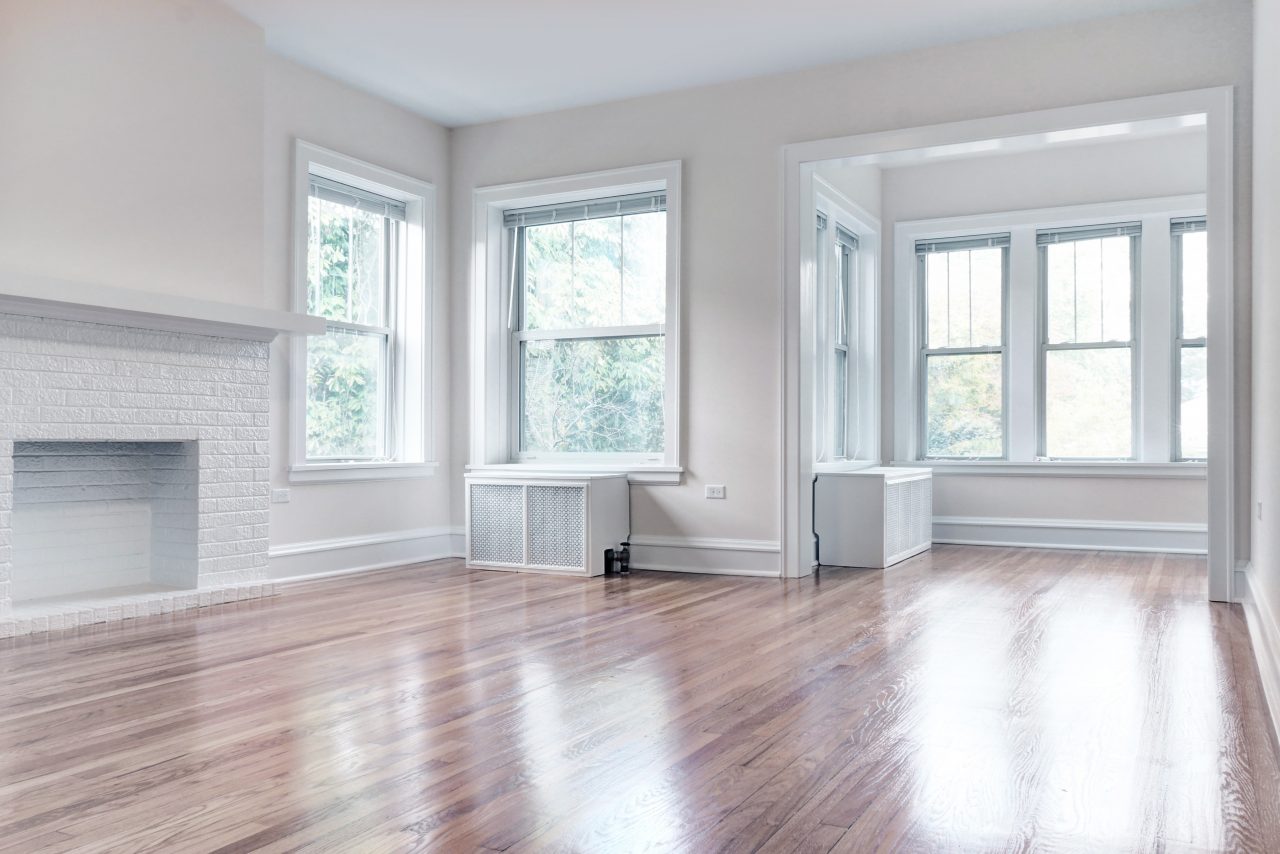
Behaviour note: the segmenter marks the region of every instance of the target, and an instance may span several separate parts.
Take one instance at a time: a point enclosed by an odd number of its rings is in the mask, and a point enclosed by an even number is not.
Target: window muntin
[[[307,217],[307,312],[327,319],[326,336],[308,339],[306,363],[305,458],[310,463],[390,460],[395,454],[391,412],[395,335],[391,321],[395,311],[394,301],[404,266],[402,254],[405,204],[335,181],[311,175]]]
[[[922,363],[923,457],[934,459],[996,459],[1005,457],[1006,300],[1010,235],[999,235],[923,241],[916,243],[918,278],[922,291]]]
[[[1056,459],[1132,459],[1134,455],[1134,370],[1136,265],[1141,224],[1126,224],[1040,231],[1036,235],[1040,253],[1042,324],[1041,455]]]
[[[665,448],[666,347],[665,342],[667,248],[666,194],[655,193],[509,212],[503,218],[513,237],[515,275],[512,291],[517,321],[512,332],[518,398],[514,443],[522,460],[560,454],[660,456]]]
[[[1175,391],[1177,398],[1173,415],[1175,423],[1174,456],[1177,461],[1201,461],[1208,458],[1208,414],[1206,346],[1208,295],[1207,221],[1203,217],[1172,220],[1171,225],[1175,301],[1177,313],[1174,356],[1176,376]]]

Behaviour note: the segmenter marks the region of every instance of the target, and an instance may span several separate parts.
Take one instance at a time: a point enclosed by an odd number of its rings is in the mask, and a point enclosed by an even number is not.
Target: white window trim
[[[828,369],[830,312],[826,262],[819,260],[817,273],[822,282],[815,307],[821,329],[815,337],[814,394],[815,407],[813,440],[815,472],[853,471],[878,466],[881,458],[880,411],[881,394],[879,281],[880,277],[881,224],[878,218],[850,199],[822,177],[814,174],[814,209],[826,215],[828,241],[834,245],[836,225],[841,227],[858,238],[857,277],[851,298],[857,302],[857,326],[850,328],[850,366],[857,360],[867,367],[869,381],[862,390],[860,412],[867,423],[859,427],[867,443],[863,455],[835,460],[819,460],[829,442],[827,418],[818,416],[831,411],[830,390],[825,380]]]
[[[1090,205],[1058,207],[896,223],[895,233],[894,439],[896,464],[933,467],[936,471],[1003,474],[1067,474],[1095,476],[1167,476],[1175,470],[1196,478],[1206,475],[1203,463],[1172,461],[1172,350],[1169,335],[1172,328],[1173,294],[1171,272],[1172,258],[1169,223],[1172,218],[1205,214],[1206,197],[1200,194]],[[1138,334],[1135,344],[1136,385],[1134,420],[1138,443],[1133,461],[1038,460],[1039,337],[1037,323],[1020,322],[1019,318],[1038,318],[1039,258],[1035,243],[1037,230],[1137,220],[1143,223],[1139,268],[1141,272],[1134,301]],[[1006,459],[975,461],[922,459],[919,388],[920,302],[914,248],[918,240],[996,233],[1010,233],[1008,315],[1011,319],[1007,342]],[[1161,417],[1143,418],[1147,412]]]
[[[681,293],[681,161],[668,162],[476,189],[473,198],[473,234],[471,376],[471,431],[468,471],[503,470],[576,473],[589,472],[627,473],[633,483],[680,483],[683,473],[681,434],[681,340],[680,317]],[[664,452],[660,455],[566,455],[562,460],[546,454],[536,461],[517,461],[510,428],[512,416],[511,336],[507,330],[505,264],[507,238],[502,216],[506,210],[663,190],[667,197],[667,256],[665,338]]]
[[[290,346],[289,481],[297,483],[418,478],[433,475],[439,464],[434,460],[431,322],[433,299],[432,261],[435,247],[435,188],[430,184],[297,139],[295,146],[294,176],[293,263],[293,310],[305,314],[307,305],[308,202],[311,175],[319,175],[406,203],[406,270],[394,320],[400,340],[392,416],[399,420],[393,427],[401,438],[396,457],[388,460],[345,462],[308,462],[306,455],[306,337],[295,335]]]

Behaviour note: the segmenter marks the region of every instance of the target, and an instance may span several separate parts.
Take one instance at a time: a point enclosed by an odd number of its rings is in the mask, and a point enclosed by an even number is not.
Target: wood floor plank
[[[589,581],[468,570],[454,561],[292,584],[270,599],[0,642],[0,852],[36,851],[689,851],[1280,851],[1280,760],[1240,608],[1207,604],[1205,562],[1197,557],[940,546],[887,572],[825,568],[818,578],[788,581],[639,572]]]

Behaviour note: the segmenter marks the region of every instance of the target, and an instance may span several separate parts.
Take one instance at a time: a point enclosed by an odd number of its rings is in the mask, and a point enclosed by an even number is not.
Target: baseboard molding
[[[692,537],[632,536],[632,568],[659,571],[780,578],[781,549],[778,541],[767,541]]]
[[[1246,616],[1246,620],[1267,706],[1269,711],[1273,729],[1280,739],[1280,623],[1266,598],[1259,595],[1255,585],[1255,577],[1252,565],[1247,565],[1243,573],[1245,580],[1245,589],[1237,592]]]
[[[461,528],[440,527],[388,532],[375,535],[318,540],[273,547],[269,549],[268,577],[279,582],[369,571],[451,557],[461,557],[464,549],[464,533]]]
[[[1194,554],[1207,554],[1207,526],[1203,524],[1057,519],[1030,519],[1007,517],[962,517],[934,516],[933,539],[935,543],[1015,547]]]

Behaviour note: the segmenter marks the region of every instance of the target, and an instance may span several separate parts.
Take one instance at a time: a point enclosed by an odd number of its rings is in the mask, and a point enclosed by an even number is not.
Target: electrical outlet
[[[1257,519],[1262,520],[1262,502],[1258,500],[1256,510]]]
[[[726,487],[723,485],[707,485],[705,488],[705,497],[708,499],[726,499]]]
[[[271,503],[276,504],[289,503],[291,499],[291,494],[289,488],[278,488],[271,491]]]

